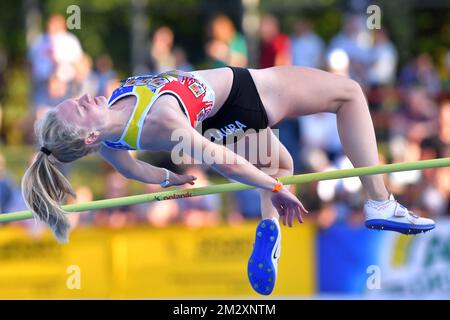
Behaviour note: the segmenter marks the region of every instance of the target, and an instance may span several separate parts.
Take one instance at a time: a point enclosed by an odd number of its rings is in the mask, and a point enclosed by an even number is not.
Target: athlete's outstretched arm
[[[153,184],[159,184],[166,179],[166,169],[153,166],[147,163],[133,158],[127,150],[116,150],[102,146],[99,151],[100,155],[120,173],[125,177],[129,179],[133,179],[144,183]],[[179,175],[169,171],[169,184],[165,186],[182,185],[188,183],[193,185],[196,177],[189,175]]]
[[[183,139],[187,139],[190,143],[188,148],[183,148],[187,155],[200,162],[206,163],[216,171],[225,177],[239,182],[257,187],[261,189],[266,190],[270,193],[270,200],[280,216],[300,216],[302,211],[307,212],[297,197],[290,192],[288,188],[284,187],[277,192],[271,192],[277,184],[277,180],[260,170],[245,159],[224,146],[211,142],[190,126],[188,122],[181,118],[181,121],[174,118],[172,122],[182,135]],[[177,148],[178,140],[172,138],[170,144],[172,148]]]

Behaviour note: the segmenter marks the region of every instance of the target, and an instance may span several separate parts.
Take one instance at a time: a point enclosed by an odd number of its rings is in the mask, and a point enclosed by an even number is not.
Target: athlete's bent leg
[[[316,69],[297,67],[278,67],[260,70],[251,70],[268,115],[269,122],[271,126],[285,118],[327,112],[335,113],[337,117],[338,132],[344,151],[355,167],[372,166],[379,164],[378,153],[374,130],[367,103],[359,85],[353,80]],[[379,200],[387,200],[389,195],[381,175],[373,175],[360,178],[370,199]]]
[[[379,164],[377,145],[374,129],[367,102],[359,85],[351,79],[315,69],[296,67],[277,67],[261,70],[250,70],[267,112],[269,124],[273,125],[287,117],[295,117],[323,112],[331,112],[337,115],[338,132],[344,151],[355,167],[374,166]],[[367,227],[377,229],[392,230],[408,234],[428,231],[434,228],[435,224],[432,220],[418,217],[399,204],[389,193],[385,186],[382,175],[372,175],[360,177],[369,199],[365,204],[366,222]]]

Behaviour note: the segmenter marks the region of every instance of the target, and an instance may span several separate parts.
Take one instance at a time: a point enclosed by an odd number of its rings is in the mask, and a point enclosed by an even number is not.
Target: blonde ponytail
[[[25,173],[22,180],[22,195],[28,207],[38,219],[46,223],[52,228],[55,235],[59,242],[63,243],[68,241],[68,233],[70,229],[70,224],[65,211],[61,208],[61,204],[67,195],[76,196],[69,182],[58,169],[55,164],[51,162],[48,156],[42,152],[39,152],[34,162]]]
[[[21,188],[24,201],[35,217],[46,223],[52,228],[55,235],[59,242],[63,243],[68,241],[68,235],[70,228],[70,224],[65,212],[61,206],[64,200],[67,195],[76,196],[69,182],[50,158],[50,156],[61,162],[70,162],[97,150],[99,146],[87,145],[84,142],[84,137],[88,136],[86,131],[75,127],[63,122],[57,118],[56,112],[52,110],[47,113],[41,121],[37,123],[35,128],[39,143],[45,152],[41,151],[37,154],[36,159],[26,171],[22,179]]]

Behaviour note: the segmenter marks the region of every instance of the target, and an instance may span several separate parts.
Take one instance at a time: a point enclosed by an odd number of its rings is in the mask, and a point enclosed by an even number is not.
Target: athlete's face
[[[82,128],[89,130],[96,130],[104,126],[107,101],[105,97],[101,96],[93,98],[88,94],[86,94],[77,99],[68,99],[61,103],[58,107],[57,113],[61,120],[66,121]]]

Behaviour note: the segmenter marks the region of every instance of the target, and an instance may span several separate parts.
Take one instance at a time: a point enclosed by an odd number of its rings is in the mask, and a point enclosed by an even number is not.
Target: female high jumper
[[[51,227],[59,241],[66,242],[70,225],[61,205],[66,195],[75,195],[69,182],[57,169],[55,162],[71,162],[96,151],[125,177],[150,184],[160,184],[164,187],[194,183],[195,177],[177,174],[135,159],[127,150],[171,151],[180,144],[180,139],[173,139],[174,131],[181,132],[193,147],[183,148],[187,155],[200,161],[206,149],[217,158],[210,166],[224,177],[259,188],[263,220],[258,224],[253,248],[248,265],[248,276],[253,289],[262,294],[271,294],[275,284],[281,244],[281,232],[278,220],[280,216],[291,228],[294,216],[302,223],[301,213],[307,211],[297,197],[281,184],[276,177],[293,175],[293,160],[289,153],[269,128],[286,118],[328,112],[336,113],[339,136],[345,153],[355,167],[379,165],[377,145],[373,126],[367,103],[360,86],[354,81],[345,77],[310,68],[285,66],[257,70],[231,67],[191,72],[171,71],[154,76],[129,77],[115,90],[110,98],[83,96],[78,99],[68,99],[46,114],[36,127],[40,150],[35,161],[26,172],[22,180],[22,193],[27,205],[34,215]],[[435,225],[432,220],[418,217],[397,202],[385,186],[382,175],[360,176],[367,198],[364,207],[367,227],[413,234],[433,229]],[[222,143],[229,135],[246,136],[246,132],[259,136],[265,134],[271,148],[278,151],[278,168],[267,175],[263,170],[264,165],[258,161],[251,163]],[[259,143],[248,148],[258,151]]]

